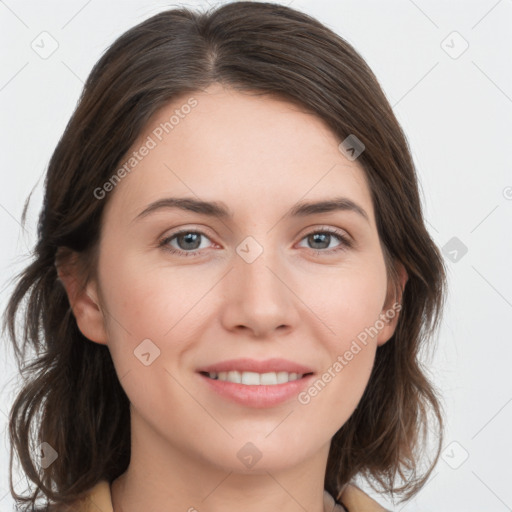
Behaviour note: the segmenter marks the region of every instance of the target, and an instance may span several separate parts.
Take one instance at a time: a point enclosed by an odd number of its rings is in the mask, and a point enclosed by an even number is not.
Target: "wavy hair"
[[[425,227],[416,172],[405,136],[373,72],[354,48],[345,40],[312,17],[291,8],[271,3],[235,1],[204,13],[180,7],[158,13],[122,34],[105,52],[90,73],[78,103],[49,162],[33,260],[16,278],[16,283],[5,312],[4,323],[24,382],[12,405],[9,418],[11,495],[29,509],[41,495],[57,504],[69,504],[83,496],[101,478],[111,482],[127,469],[130,457],[129,401],[120,383],[107,347],[88,340],[78,329],[65,289],[57,276],[56,256],[64,260],[76,252],[85,282],[95,274],[102,213],[109,198],[98,200],[92,192],[103,185],[112,175],[153,114],[176,97],[203,89],[218,82],[237,90],[275,95],[301,106],[325,121],[340,142],[353,133],[366,148],[358,158],[369,183],[389,278],[398,290],[396,262],[403,264],[409,279],[401,292],[402,308],[393,338],[378,348],[370,379],[356,410],[332,439],[325,476],[325,489],[338,499],[345,485],[360,475],[376,489],[410,498],[424,485],[437,462],[442,445],[443,417],[440,399],[421,360],[424,349],[432,346],[442,313],[446,286],[444,260]],[[17,494],[12,486],[14,451],[36,490],[26,495]],[[48,468],[41,468],[30,444],[35,438],[36,444],[48,443],[59,455]],[[426,468],[421,468],[431,419],[437,442]],[[31,360],[29,349],[37,351]]]

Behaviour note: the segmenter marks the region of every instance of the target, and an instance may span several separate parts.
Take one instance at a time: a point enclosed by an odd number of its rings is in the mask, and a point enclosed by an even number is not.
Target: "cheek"
[[[174,372],[173,361],[180,360],[182,352],[187,349],[187,338],[180,336],[190,323],[187,313],[198,299],[193,297],[201,291],[192,285],[173,279],[161,269],[150,271],[135,261],[126,258],[118,260],[112,265],[105,261],[103,278],[104,299],[108,309],[108,345],[119,380],[132,405],[146,416],[151,416],[155,424],[168,422],[168,410],[161,406],[168,403],[179,404],[183,397],[183,390],[173,378]]]
[[[373,365],[377,346],[377,335],[382,324],[379,318],[385,300],[387,283],[384,262],[375,261],[370,265],[352,269],[338,274],[329,281],[329,294],[317,292],[310,296],[310,304],[316,304],[315,311],[323,321],[323,325],[318,331],[317,336],[322,332],[322,339],[330,357],[320,375],[303,397],[303,403],[315,400],[317,395],[324,411],[320,416],[328,418],[330,406],[338,412],[337,425],[343,424],[354,410],[361,398],[369,380]]]
[[[149,265],[140,257],[123,255],[111,249],[110,256],[102,261],[100,267],[103,296],[108,309],[107,322],[108,344],[118,375],[122,376],[131,373],[132,379],[138,380],[141,371],[145,379],[156,370],[161,373],[167,368],[170,372],[174,363],[182,360],[183,353],[192,351],[199,338],[199,332],[204,323],[200,318],[200,309],[207,302],[200,302],[202,297],[207,294],[211,287],[212,278],[200,272],[181,268],[171,269],[161,263]],[[143,390],[136,387],[132,392],[137,394]],[[143,386],[150,383],[144,381]]]
[[[367,326],[375,323],[375,308],[366,303],[354,313],[353,308],[339,308],[339,315],[333,324],[336,332],[336,336],[329,336],[324,345],[328,353],[328,358],[325,365],[308,388],[297,397],[300,404],[315,409],[315,418],[328,418],[330,436],[334,434],[351,416],[361,399],[369,381],[374,362],[377,347],[376,340],[370,335]]]
[[[102,287],[111,318],[110,324],[113,329],[123,328],[137,337],[150,337],[161,338],[187,313],[208,288],[209,281],[199,276],[197,272],[184,272],[181,268],[170,269],[163,259],[156,263],[149,263],[150,259],[136,253],[128,254],[117,253],[112,247],[105,247],[106,256],[100,265]]]
[[[311,282],[307,287],[303,288],[307,302],[318,318],[322,320],[324,325],[324,336],[332,350],[343,351],[348,349],[352,340],[358,337],[364,338],[364,333],[376,323],[384,305],[387,287],[387,280],[384,262],[378,259],[371,262],[364,262],[344,267],[316,281],[316,286]],[[373,339],[372,335],[368,336],[369,340]]]

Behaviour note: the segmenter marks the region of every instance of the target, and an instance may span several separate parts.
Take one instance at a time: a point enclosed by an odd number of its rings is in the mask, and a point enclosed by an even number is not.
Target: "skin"
[[[131,404],[132,455],[128,470],[112,483],[113,510],[127,512],[149,510],[280,512],[322,511],[323,484],[330,440],[356,408],[368,381],[377,348],[390,339],[396,326],[398,313],[306,406],[295,398],[270,408],[253,408],[234,403],[213,393],[196,372],[200,366],[238,357],[261,359],[280,357],[307,365],[320,375],[345,353],[361,330],[373,325],[397,298],[385,303],[388,281],[370,193],[361,165],[348,159],[337,149],[340,142],[320,119],[287,102],[267,96],[244,94],[216,85],[176,100],[155,114],[131,150],[137,150],[158,124],[165,121],[192,95],[199,103],[110,193],[102,222],[97,278],[80,291],[76,273],[60,270],[79,328],[90,341],[108,345],[118,376]],[[235,215],[231,220],[175,209],[162,209],[135,221],[135,217],[153,201],[170,196],[223,201]],[[348,197],[367,212],[369,220],[352,211],[338,211],[288,219],[283,215],[300,200],[321,200],[336,196]],[[182,228],[203,232],[199,249],[179,236],[166,244],[174,249],[198,253],[196,257],[168,253],[157,242]],[[353,247],[327,254],[344,243],[335,237],[315,242],[308,235],[326,228],[339,229],[353,241]],[[264,251],[250,264],[236,253],[236,248],[248,235],[254,238]],[[133,355],[138,345],[149,337],[161,353],[148,367]],[[261,452],[262,458],[249,470],[236,455],[248,441]],[[408,277],[400,265],[402,290]]]

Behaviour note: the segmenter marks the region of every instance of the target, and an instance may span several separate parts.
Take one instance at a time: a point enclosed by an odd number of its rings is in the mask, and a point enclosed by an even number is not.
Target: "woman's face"
[[[93,341],[108,344],[121,384],[131,402],[133,449],[157,457],[173,451],[222,468],[242,472],[291,466],[321,453],[326,458],[330,440],[357,407],[369,378],[377,347],[391,337],[398,313],[385,302],[388,284],[369,188],[357,159],[351,161],[338,148],[340,142],[319,119],[284,101],[240,93],[214,85],[205,91],[184,96],[156,113],[121,165],[128,162],[112,190],[103,217],[97,283],[88,283],[89,303],[74,309],[81,331]],[[241,358],[259,362],[280,358],[281,365],[254,366],[236,361],[223,370],[258,370],[267,386],[255,384],[260,376],[247,373],[240,384],[210,378],[199,371]],[[313,373],[290,383],[270,384],[288,379],[296,364],[300,373]],[[303,205],[338,200],[341,207],[324,209]],[[171,201],[187,198],[189,202],[172,206]],[[222,379],[237,378],[237,374],[220,375]]]

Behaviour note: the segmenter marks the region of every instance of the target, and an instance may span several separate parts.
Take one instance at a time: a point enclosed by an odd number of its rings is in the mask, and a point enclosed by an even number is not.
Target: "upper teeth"
[[[228,372],[209,372],[208,374],[210,378],[215,379],[248,385],[274,385],[284,383],[302,378],[303,374],[283,372],[270,372],[261,374],[256,372],[248,372],[230,371]]]

